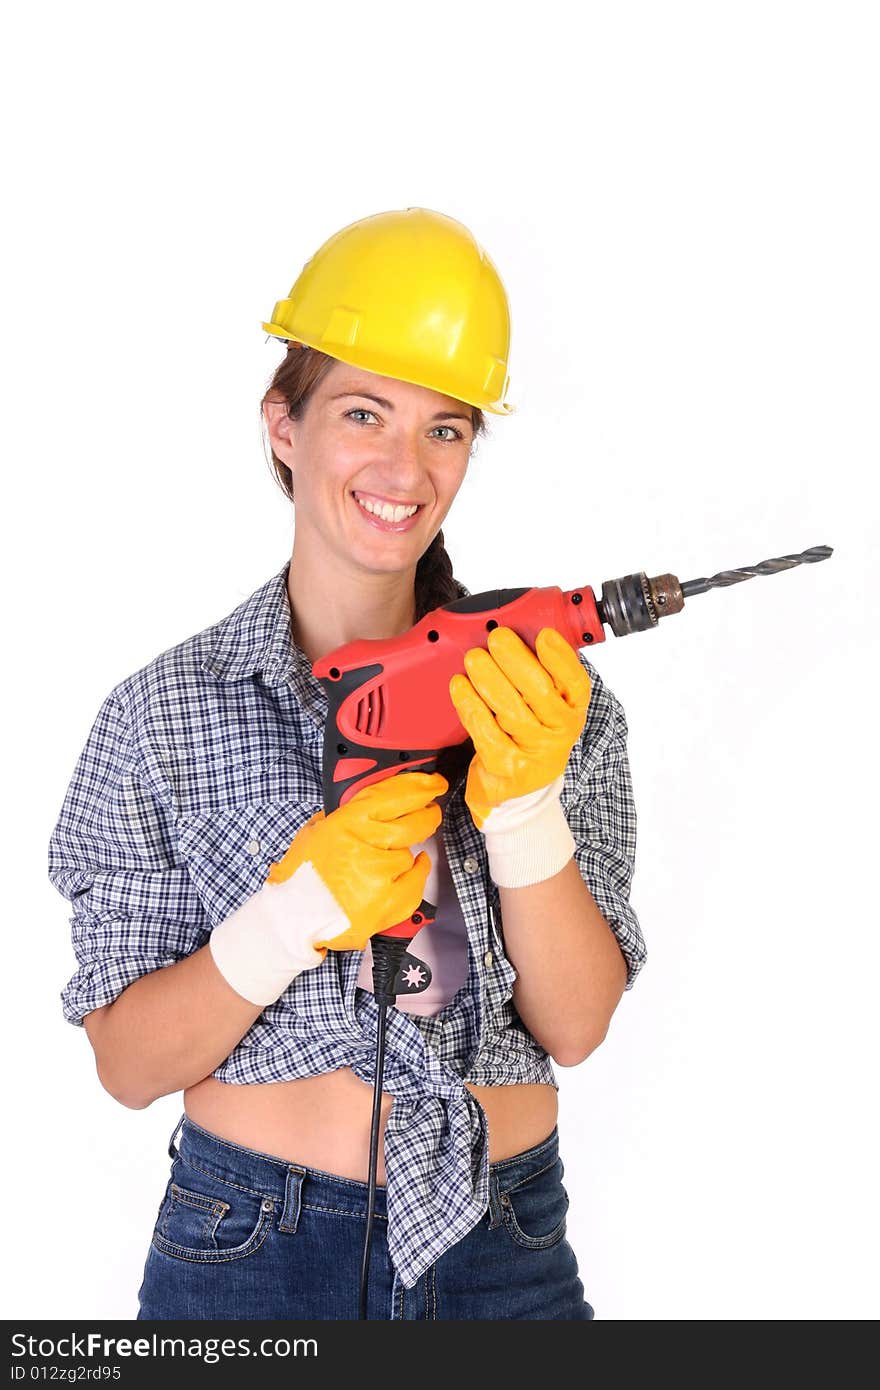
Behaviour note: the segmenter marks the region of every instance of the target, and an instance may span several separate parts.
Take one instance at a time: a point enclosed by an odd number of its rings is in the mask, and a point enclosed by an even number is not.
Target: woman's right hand
[[[401,772],[369,785],[328,815],[320,810],[299,830],[282,859],[271,865],[264,885],[213,930],[209,944],[215,964],[232,988],[250,1003],[265,1005],[276,1001],[297,975],[324,962],[327,950],[365,949],[370,936],[406,920],[420,905],[432,863],[424,850],[414,857],[409,847],[428,841],[441,824],[442,812],[436,801],[449,788],[446,779],[439,773]]]
[[[314,943],[316,950],[363,950],[372,935],[406,920],[420,905],[432,863],[424,849],[414,858],[410,847],[429,840],[441,823],[442,813],[435,799],[447,791],[448,783],[440,773],[408,772],[388,777],[365,787],[328,815],[320,811],[301,828],[282,860],[270,867],[266,882],[280,884],[291,879],[304,864],[309,863],[338,905],[338,913],[328,929],[340,928]]]

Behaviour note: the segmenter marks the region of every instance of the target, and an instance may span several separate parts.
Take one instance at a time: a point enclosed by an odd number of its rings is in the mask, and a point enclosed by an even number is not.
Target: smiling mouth
[[[426,504],[414,503],[397,503],[369,494],[352,491],[351,495],[362,512],[375,523],[381,523],[386,529],[404,527],[416,517]]]

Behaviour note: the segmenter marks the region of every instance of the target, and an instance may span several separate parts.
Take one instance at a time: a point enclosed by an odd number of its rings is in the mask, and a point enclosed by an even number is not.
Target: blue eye
[[[346,413],[346,417],[352,417],[356,415],[369,416],[375,418],[375,413],[365,408],[354,408]],[[449,426],[437,426],[436,429],[450,430],[455,439],[463,439],[463,433],[455,427]],[[452,439],[447,438],[439,442],[453,442]]]

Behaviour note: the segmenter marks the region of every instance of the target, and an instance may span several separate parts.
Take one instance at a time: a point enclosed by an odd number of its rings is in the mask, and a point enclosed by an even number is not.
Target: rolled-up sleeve
[[[621,703],[601,682],[593,682],[600,701],[595,720],[590,709],[585,731],[586,749],[566,813],[575,842],[574,856],[589,891],[617,939],[627,967],[626,989],[630,989],[647,956],[639,919],[630,903],[630,890],[635,868],[637,818],[627,748],[628,727]],[[600,752],[591,757],[589,741],[594,732]]]
[[[207,941],[211,930],[190,878],[179,857],[169,791],[151,778],[119,697],[112,693],[103,703],[76,766],[48,845],[49,880],[72,905],[71,940],[78,967],[60,995],[65,1019],[81,1027],[85,1014],[112,1001],[138,977],[182,959]]]

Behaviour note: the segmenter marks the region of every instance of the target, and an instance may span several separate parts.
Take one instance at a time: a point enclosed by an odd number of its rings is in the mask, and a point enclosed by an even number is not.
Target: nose
[[[422,449],[422,444],[417,434],[402,434],[390,442],[387,458],[388,485],[402,495],[416,495],[426,472]]]

